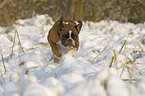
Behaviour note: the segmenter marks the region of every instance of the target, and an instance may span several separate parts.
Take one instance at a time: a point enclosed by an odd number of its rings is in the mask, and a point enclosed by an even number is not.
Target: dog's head
[[[76,47],[77,43],[79,39],[78,35],[80,31],[82,26],[82,22],[80,20],[76,22],[70,20],[65,18],[66,19],[62,18],[61,17],[60,22],[58,28],[58,33],[60,36],[61,41],[62,45],[63,45],[68,48],[71,48]]]

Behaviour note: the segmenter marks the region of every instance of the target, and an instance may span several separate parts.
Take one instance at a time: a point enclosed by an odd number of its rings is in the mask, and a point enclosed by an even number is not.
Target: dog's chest
[[[69,51],[71,48],[66,48],[63,44],[62,46],[61,41],[58,41],[57,43],[57,47],[60,53],[63,54]]]

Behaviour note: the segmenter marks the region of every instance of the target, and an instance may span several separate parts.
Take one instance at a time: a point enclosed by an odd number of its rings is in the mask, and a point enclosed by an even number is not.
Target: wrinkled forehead
[[[72,25],[76,26],[77,25],[76,22],[69,20],[63,20],[63,24],[66,25]]]
[[[67,32],[72,31],[73,33],[77,33],[77,31],[75,27],[76,26],[68,25],[66,27],[65,25],[62,29],[62,31]]]

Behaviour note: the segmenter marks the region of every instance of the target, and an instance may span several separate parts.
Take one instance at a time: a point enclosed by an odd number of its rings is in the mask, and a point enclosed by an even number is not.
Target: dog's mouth
[[[64,46],[67,48],[72,48],[76,47],[75,41],[72,39],[69,38],[65,41]]]
[[[77,46],[71,45],[67,45],[66,48],[73,48]]]
[[[71,43],[66,43],[63,45],[67,48],[72,48],[76,47],[76,45]]]

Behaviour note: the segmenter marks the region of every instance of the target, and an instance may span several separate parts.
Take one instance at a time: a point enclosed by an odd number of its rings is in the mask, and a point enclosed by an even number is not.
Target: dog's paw
[[[68,54],[69,54],[73,56],[77,50],[77,48],[73,48],[67,52],[65,53]]]
[[[59,64],[61,60],[61,58],[54,58],[54,63],[58,63]]]

